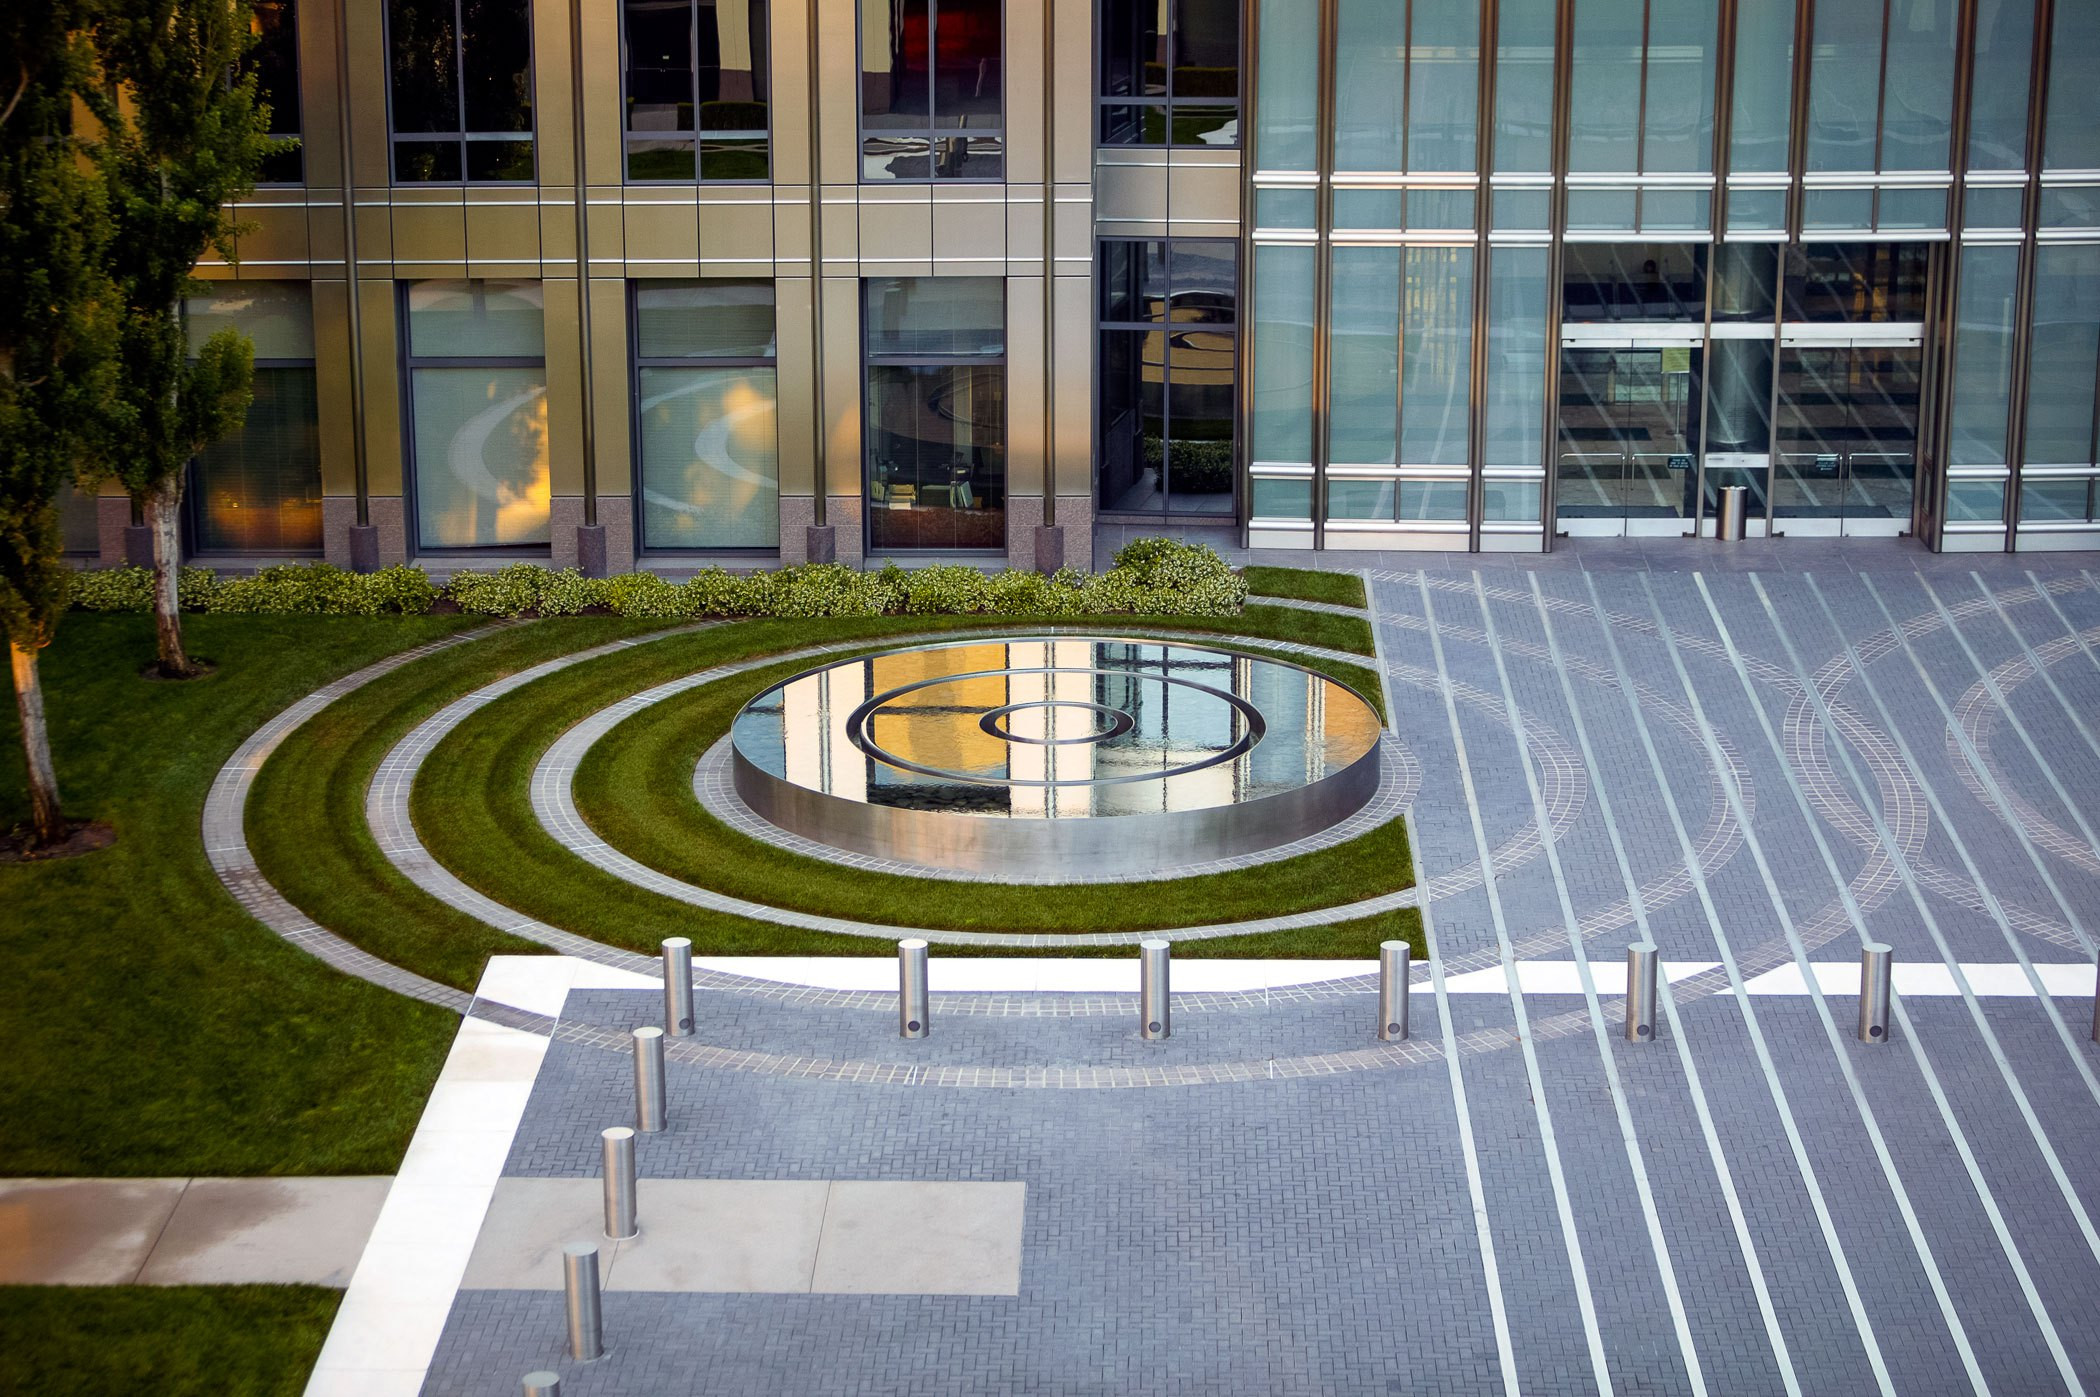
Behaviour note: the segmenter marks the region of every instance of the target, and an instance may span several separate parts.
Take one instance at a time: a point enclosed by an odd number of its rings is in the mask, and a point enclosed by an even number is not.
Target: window
[[[1004,282],[997,278],[900,278],[868,278],[864,283],[866,373],[865,445],[870,550],[995,550],[1005,548],[1005,391]]]
[[[635,392],[642,547],[655,550],[774,549],[779,544],[774,288],[763,280],[651,281],[633,282],[636,374]]]
[[[1185,239],[1170,241],[1108,241],[1101,243],[1099,285],[1099,506],[1102,511],[1186,515],[1232,515],[1234,505],[1237,244]]]
[[[322,494],[319,461],[314,343],[309,288],[304,282],[218,282],[185,299],[183,323],[193,352],[215,333],[232,327],[253,341],[255,361],[253,397],[244,425],[205,449],[195,458],[187,501],[193,546],[200,552],[319,553],[322,545]]]
[[[1003,13],[1001,0],[862,0],[861,74],[862,178],[867,181],[925,181],[939,179],[1000,179],[1003,168]]]
[[[634,181],[764,181],[769,176],[768,0],[626,0],[624,10],[627,179]]]
[[[387,25],[390,55],[393,176],[396,182],[530,182],[535,176],[529,0],[388,0]]]
[[[256,75],[258,100],[270,108],[269,134],[273,143],[263,162],[258,183],[268,184],[303,184],[303,160],[298,140],[301,130],[300,94],[295,7],[293,0],[253,0],[251,21],[257,38],[248,56],[248,67]]]
[[[1227,148],[1239,145],[1239,5],[1233,0],[1101,0],[1100,141],[1102,145],[1188,145]]]
[[[1859,323],[1911,323],[1924,321],[1929,253],[1927,243],[1809,244],[1787,248],[1784,269],[1782,318],[1790,322]]]
[[[442,549],[545,545],[549,539],[550,472],[546,424],[544,338],[541,283],[528,281],[475,280],[410,282],[404,287],[409,449],[414,471],[416,535],[420,549]]]

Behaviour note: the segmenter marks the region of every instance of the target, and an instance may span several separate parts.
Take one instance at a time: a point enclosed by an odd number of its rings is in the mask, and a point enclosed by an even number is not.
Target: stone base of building
[[[624,495],[599,495],[596,524],[585,524],[584,498],[577,496],[557,496],[550,501],[549,532],[550,549],[549,566],[555,569],[576,568],[587,576],[602,577],[632,572],[635,555],[631,496]]]
[[[368,501],[369,524],[361,526],[356,523],[356,500],[350,496],[327,496],[323,502],[323,555],[326,562],[361,572],[406,563],[408,555],[403,502],[399,496],[374,496]]]

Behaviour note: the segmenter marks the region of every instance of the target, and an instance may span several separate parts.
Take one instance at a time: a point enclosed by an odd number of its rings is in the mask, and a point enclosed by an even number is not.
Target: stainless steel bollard
[[[930,1031],[930,1003],[928,973],[928,943],[922,939],[913,938],[898,941],[900,986],[899,991],[899,1025],[901,1038],[909,1039],[925,1038]]]
[[[656,1133],[664,1130],[667,1120],[667,1095],[665,1069],[664,1029],[654,1027],[642,1027],[632,1030],[636,1100],[636,1128],[643,1133]]]
[[[625,1127],[614,1127],[601,1131],[602,1148],[604,1233],[607,1237],[616,1240],[631,1238],[638,1233],[636,1187],[635,1130]]]
[[[522,1379],[522,1397],[561,1397],[561,1387],[559,1375],[551,1371],[542,1370],[526,1374]]]
[[[597,1360],[603,1353],[602,1312],[598,1247],[591,1243],[571,1243],[564,1246],[563,1264],[569,1351],[571,1358],[581,1361]]]
[[[1653,942],[1630,943],[1626,952],[1626,986],[1624,1035],[1629,1042],[1651,1042],[1656,1038],[1657,992],[1657,949]]]
[[[1872,943],[1863,946],[1861,954],[1858,1023],[1858,1037],[1863,1042],[1878,1043],[1887,1041],[1889,1029],[1892,948],[1886,944]]]
[[[1747,533],[1748,490],[1744,485],[1730,485],[1719,488],[1717,495],[1716,532],[1719,541],[1742,541]]]
[[[1140,1037],[1149,1041],[1166,1039],[1171,1035],[1170,976],[1170,943],[1160,939],[1141,940]]]
[[[692,943],[688,938],[668,938],[661,943],[665,1002],[665,1033],[672,1038],[690,1036],[694,1028],[694,1016],[692,982]]]
[[[1404,941],[1385,941],[1380,945],[1378,1006],[1379,1016],[1378,1038],[1383,1041],[1405,1040],[1409,1033],[1409,979],[1412,947]]]

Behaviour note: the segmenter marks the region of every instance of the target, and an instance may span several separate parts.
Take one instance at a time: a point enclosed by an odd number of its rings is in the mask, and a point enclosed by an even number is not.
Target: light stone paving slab
[[[1022,1226],[1027,1186],[1020,1182],[838,1181],[831,1186],[812,1288],[819,1293],[888,1294],[1018,1295],[1022,1268]]]
[[[0,1284],[127,1284],[135,1281],[174,1211],[189,1180],[181,1178],[156,1179],[95,1179],[11,1180],[0,1184]]]
[[[393,1180],[378,1177],[202,1178],[191,1180],[139,1274],[141,1284],[267,1283],[347,1286]]]

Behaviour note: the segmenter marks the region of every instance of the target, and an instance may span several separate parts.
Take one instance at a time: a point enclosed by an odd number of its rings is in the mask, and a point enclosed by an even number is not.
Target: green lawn
[[[0,1173],[15,1175],[149,1175],[391,1172],[458,1025],[454,1016],[343,976],[264,931],[225,893],[203,857],[199,819],[212,776],[252,729],[314,687],[384,655],[457,629],[460,618],[370,619],[192,617],[186,625],[193,652],[219,665],[212,677],[175,685],[138,676],[154,651],[149,617],[72,615],[42,661],[56,758],[69,815],[108,820],[118,831],[115,847],[71,860],[0,866],[0,971],[8,982],[10,1011],[1,1016]],[[11,736],[0,753],[0,823],[26,817],[19,744]]]
[[[296,1397],[303,1389],[341,1300],[341,1291],[311,1286],[224,1285],[171,1287],[0,1287],[0,1392],[28,1397],[109,1397],[113,1394],[153,1394],[157,1397]]]
[[[1363,608],[1367,603],[1363,580],[1352,573],[1288,568],[1251,566],[1244,569],[1243,575],[1253,596],[1281,597]]]

